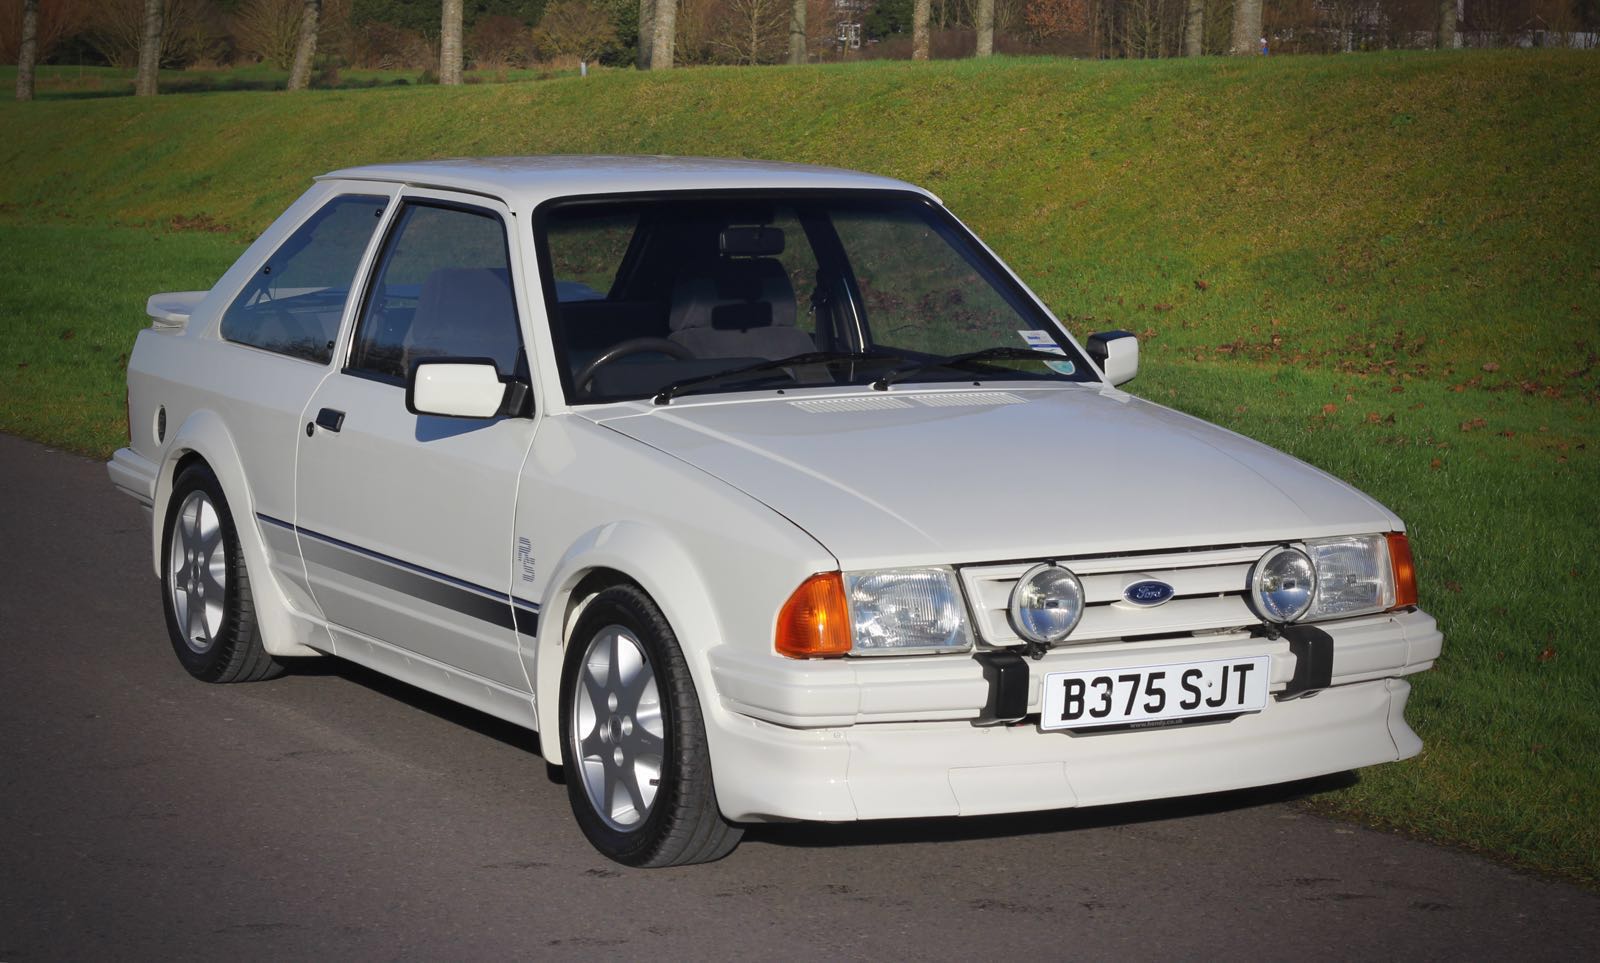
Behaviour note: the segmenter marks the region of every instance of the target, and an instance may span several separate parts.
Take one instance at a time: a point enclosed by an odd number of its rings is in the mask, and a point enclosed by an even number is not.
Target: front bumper
[[[1022,812],[1163,798],[1286,782],[1415,756],[1423,745],[1402,716],[1410,686],[1400,676],[1429,668],[1443,641],[1432,618],[1415,610],[1323,626],[1334,642],[1330,686],[1286,698],[1296,679],[1297,658],[1289,641],[1235,636],[1087,646],[1055,651],[1029,666],[1029,711],[1037,714],[1045,672],[1270,654],[1272,698],[1265,710],[1226,721],[1095,733],[1041,732],[1031,721],[1013,726],[985,724],[984,708],[991,703],[990,684],[973,658],[793,662],[769,659],[770,675],[758,674],[752,662],[715,649],[711,665],[722,701],[709,716],[719,805],[732,820],[800,819],[826,821]]]
[[[1039,731],[1032,725],[979,727],[964,723],[878,724],[828,730],[793,730],[746,718],[723,735],[715,761],[718,798],[724,815],[733,820],[799,819],[829,821],[1023,812],[1148,800],[1281,783],[1415,756],[1423,745],[1402,717],[1410,686],[1402,679],[1384,679],[1324,689],[1311,696],[1272,702],[1262,712],[1219,723],[1077,735]]]

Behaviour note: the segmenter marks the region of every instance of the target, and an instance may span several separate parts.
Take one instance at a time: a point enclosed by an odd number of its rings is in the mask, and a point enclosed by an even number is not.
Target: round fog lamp
[[[1267,552],[1253,567],[1250,577],[1250,591],[1254,610],[1263,620],[1278,624],[1293,622],[1303,616],[1311,606],[1316,591],[1316,573],[1312,561],[1304,551],[1290,546],[1279,546]]]
[[[1070,570],[1054,563],[1042,563],[1026,571],[1015,585],[1010,596],[1009,613],[1012,626],[1022,638],[1033,643],[1052,644],[1062,641],[1077,625],[1082,615],[1084,604],[1084,594],[1080,581]]]

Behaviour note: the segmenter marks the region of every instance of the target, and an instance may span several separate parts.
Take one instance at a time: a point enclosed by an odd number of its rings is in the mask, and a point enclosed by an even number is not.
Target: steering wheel
[[[624,357],[642,353],[654,353],[665,354],[677,360],[689,360],[694,358],[693,353],[679,343],[660,337],[637,337],[617,343],[590,361],[575,375],[574,383],[578,391],[585,395],[589,394],[594,376],[599,369]]]

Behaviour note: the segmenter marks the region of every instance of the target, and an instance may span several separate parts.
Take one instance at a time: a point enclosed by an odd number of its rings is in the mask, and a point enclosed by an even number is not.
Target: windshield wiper
[[[878,360],[899,360],[899,356],[880,352],[865,352],[817,351],[803,353],[779,359],[759,362],[714,373],[686,378],[671,383],[661,389],[654,397],[654,405],[666,405],[677,395],[687,390],[728,379],[797,365]]]
[[[872,387],[877,390],[887,390],[890,385],[926,371],[944,368],[963,368],[993,360],[1033,360],[1060,361],[1067,357],[1060,353],[1024,348],[1006,346],[920,361],[891,370],[872,383]]]

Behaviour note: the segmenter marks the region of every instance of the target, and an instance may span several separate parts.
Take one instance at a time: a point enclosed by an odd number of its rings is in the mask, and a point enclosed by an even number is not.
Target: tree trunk
[[[981,58],[991,56],[993,52],[994,26],[994,0],[978,0],[977,13],[977,25],[976,56]]]
[[[806,24],[808,0],[793,0],[790,26],[789,63],[793,65],[801,65],[807,63],[806,34]]]
[[[636,70],[646,70],[650,68],[653,41],[654,7],[653,0],[639,0],[638,35],[636,58]]]
[[[1203,40],[1205,5],[1204,0],[1188,0],[1184,37],[1184,55],[1188,57],[1197,57],[1203,55]]]
[[[1262,0],[1236,0],[1232,27],[1230,51],[1231,55],[1250,55],[1259,53],[1262,25]]]
[[[287,85],[287,90],[292,91],[304,90],[308,87],[318,38],[319,17],[322,0],[305,0],[299,28],[299,35],[296,50]]]
[[[656,0],[655,7],[653,46],[650,68],[654,70],[671,69],[673,65],[676,25],[676,0]]]
[[[23,20],[18,59],[16,90],[16,100],[21,101],[30,101],[34,98],[35,78],[35,65],[37,45],[38,0],[24,0],[23,11]]]
[[[144,0],[144,32],[140,47],[136,76],[135,92],[136,96],[152,96],[158,93],[158,74],[163,26],[163,0]]]
[[[1457,23],[1457,0],[1440,0],[1439,7],[1439,21],[1437,37],[1437,46],[1441,49],[1452,49],[1456,46]]]
[[[440,83],[446,85],[460,85],[462,81],[463,57],[462,39],[463,21],[463,0],[443,0],[442,9],[439,75]]]
[[[931,0],[915,0],[913,15],[913,60],[925,61],[929,59],[930,53],[930,30],[929,25],[931,10]]]

